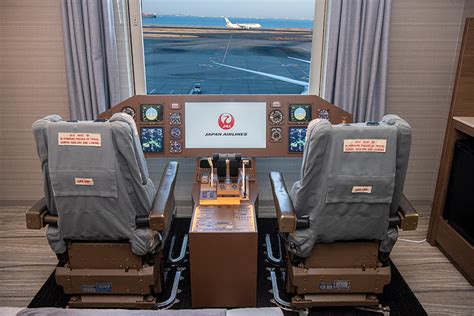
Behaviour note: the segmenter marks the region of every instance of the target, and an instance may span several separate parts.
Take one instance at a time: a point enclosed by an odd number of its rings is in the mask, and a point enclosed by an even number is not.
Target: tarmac
[[[144,26],[144,44],[147,90],[148,94],[189,94],[196,83],[200,83],[202,94],[300,94],[304,87],[217,65],[211,61],[286,77],[302,81],[309,81],[309,64],[305,62],[289,59],[288,56],[310,61],[312,29],[254,29],[248,30],[205,27],[170,27]]]

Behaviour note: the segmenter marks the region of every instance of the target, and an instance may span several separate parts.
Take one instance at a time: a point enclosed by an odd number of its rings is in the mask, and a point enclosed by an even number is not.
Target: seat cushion
[[[63,253],[66,249],[64,240],[92,241],[106,241],[129,240],[136,255],[144,255],[156,245],[154,233],[148,229],[137,228],[135,224],[135,216],[145,216],[149,214],[156,190],[149,176],[143,154],[139,146],[139,141],[134,122],[121,113],[113,116],[108,122],[65,122],[58,116],[49,116],[34,123],[33,128],[45,180],[45,193],[49,212],[58,216],[58,226],[48,228],[48,239],[53,250],[57,253]]]
[[[332,125],[327,121],[312,122],[309,126],[299,181],[293,185],[290,194],[297,216],[309,216],[311,226],[307,229],[299,230],[290,235],[290,250],[303,258],[309,256],[314,243],[328,243],[347,240],[379,240],[384,250],[394,246],[394,231],[388,227],[388,217],[396,213],[403,188],[410,143],[409,125],[398,117],[391,115],[385,117],[381,122]]]

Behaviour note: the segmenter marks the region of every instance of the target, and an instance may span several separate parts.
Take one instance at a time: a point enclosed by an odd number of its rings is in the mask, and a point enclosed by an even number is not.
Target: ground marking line
[[[232,39],[233,34],[232,33],[227,44],[227,46],[222,60],[221,63],[224,64],[224,61],[226,57],[230,43]]]

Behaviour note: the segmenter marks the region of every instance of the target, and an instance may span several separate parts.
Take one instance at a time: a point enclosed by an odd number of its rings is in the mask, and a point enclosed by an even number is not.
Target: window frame
[[[320,95],[323,90],[324,67],[325,55],[325,45],[327,9],[327,0],[315,0],[314,17],[312,44],[310,69],[309,92],[310,95]],[[141,0],[128,0],[128,6],[129,22],[131,53],[130,58],[132,63],[134,95],[147,95],[145,67],[144,48],[142,25],[142,19]]]

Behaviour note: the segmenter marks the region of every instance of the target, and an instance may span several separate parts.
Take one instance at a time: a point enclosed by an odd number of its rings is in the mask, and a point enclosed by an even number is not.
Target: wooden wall
[[[42,195],[42,179],[31,132],[31,124],[37,119],[47,114],[56,113],[68,118],[68,103],[59,0],[30,1],[26,0],[1,0],[0,5],[0,205],[28,204]],[[432,200],[449,104],[453,83],[459,39],[464,16],[474,13],[474,0],[395,0],[393,4],[389,73],[388,112],[396,113],[407,119],[414,128],[413,148],[405,192],[410,198],[420,200]],[[262,199],[270,199],[270,193],[265,174],[268,170],[282,167],[277,158],[259,162],[259,178],[262,184]],[[183,164],[178,197],[184,201],[188,199],[186,182],[192,173],[193,163],[188,161]],[[290,186],[299,173],[299,162],[297,158],[285,167]],[[160,171],[157,167],[153,172],[153,178],[159,178]],[[122,86],[123,91],[129,91],[127,86]],[[159,165],[159,161],[150,163]]]
[[[33,122],[47,114],[56,113],[68,119],[68,99],[60,9],[60,1],[52,0],[31,1],[27,0],[1,0],[0,5],[0,175],[0,204],[22,204],[26,201],[36,199],[42,195],[42,181],[39,161],[34,144],[31,128]]]
[[[440,158],[441,150],[454,81],[455,72],[463,21],[464,0],[393,0],[390,44],[387,112],[400,115],[410,123],[413,129],[413,137],[412,152],[407,176],[405,192],[409,198],[417,200],[428,200],[432,202]]]

